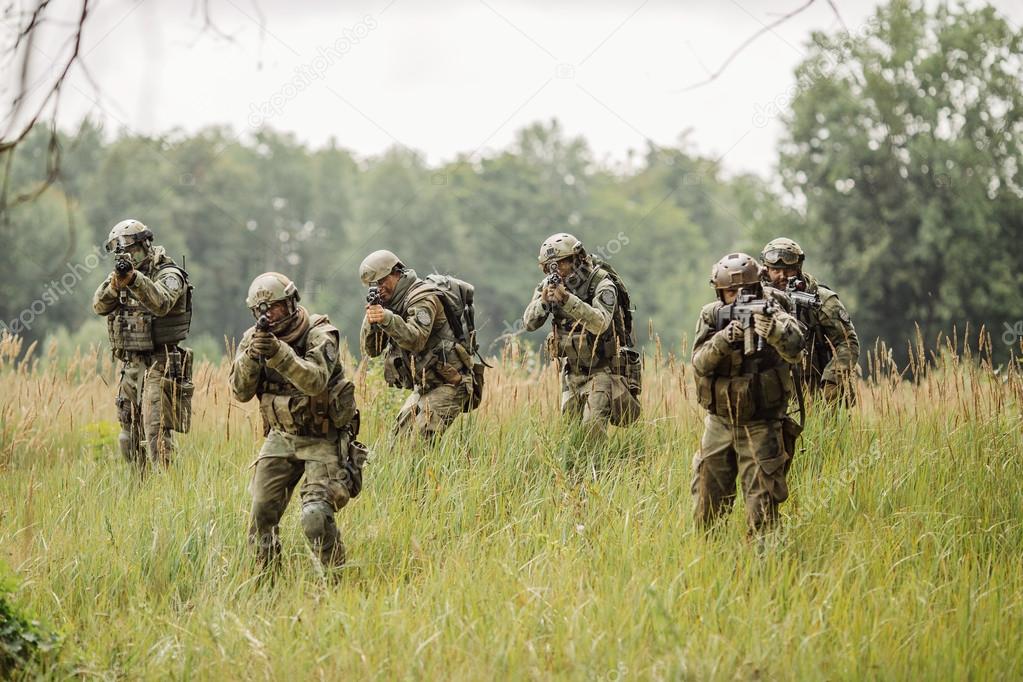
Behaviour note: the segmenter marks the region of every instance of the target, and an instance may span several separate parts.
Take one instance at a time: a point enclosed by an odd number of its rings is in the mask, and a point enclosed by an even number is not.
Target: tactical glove
[[[256,331],[252,338],[250,349],[260,357],[267,358],[273,357],[279,351],[280,341],[269,332],[260,332]]]

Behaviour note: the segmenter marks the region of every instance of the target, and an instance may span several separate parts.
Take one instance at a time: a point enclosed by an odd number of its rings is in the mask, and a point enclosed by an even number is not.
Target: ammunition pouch
[[[152,325],[154,316],[140,306],[128,306],[122,305],[113,313],[107,316],[108,337],[113,351],[138,352],[151,352],[154,348]]]
[[[613,347],[613,338],[597,337],[590,333],[581,331],[569,332],[562,329],[555,329],[547,338],[546,343],[549,354],[554,357],[565,359],[568,366],[574,370],[592,370],[607,367],[612,359],[616,354]]]
[[[359,415],[355,398],[355,386],[353,382],[340,376],[321,396],[326,396],[326,412],[325,416],[335,428],[340,429],[350,425],[354,427],[352,435],[357,435],[359,427]]]
[[[384,359],[383,375],[387,385],[395,388],[410,389],[414,388],[414,379],[407,355],[402,351],[392,345],[387,349]]]
[[[363,468],[369,454],[369,449],[359,441],[354,439],[354,435],[350,438],[341,440],[341,448],[339,452],[339,464],[347,476],[347,485],[350,498],[356,498],[360,493],[363,486]]]
[[[637,397],[641,394],[642,386],[642,358],[639,352],[631,348],[621,347],[611,361],[611,369],[612,373],[623,377],[633,397]]]
[[[472,387],[469,393],[469,398],[463,408],[463,412],[469,412],[478,408],[482,401],[484,391],[485,375],[486,365],[478,361],[473,363],[471,370],[472,372]]]
[[[295,435],[322,435],[319,433],[313,434],[311,414],[309,407],[311,397],[304,395],[294,395],[265,392],[260,397],[260,412],[264,425],[264,433],[274,430],[278,430]]]
[[[709,412],[735,423],[749,422],[755,419],[772,417],[785,408],[794,390],[790,369],[786,364],[759,371],[756,375],[751,373],[728,377],[697,376],[696,380],[697,398],[700,405]]]
[[[339,374],[331,380],[326,390],[314,397],[300,393],[290,384],[267,382],[260,397],[260,412],[263,419],[265,433],[274,428],[294,435],[321,437],[329,436],[331,429],[341,430],[355,424],[354,436],[358,430],[358,413],[354,393],[354,384]]]
[[[194,392],[192,377],[193,355],[191,349],[182,349],[179,351],[175,350],[168,355],[169,360],[161,378],[161,413],[164,427],[180,433],[188,433],[190,429],[192,400]]]

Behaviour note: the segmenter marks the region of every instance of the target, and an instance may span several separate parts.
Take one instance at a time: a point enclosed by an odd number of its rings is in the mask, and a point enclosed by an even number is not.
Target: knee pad
[[[301,524],[306,537],[311,541],[326,543],[333,539],[337,531],[334,523],[333,510],[329,504],[321,501],[314,501],[304,504],[301,513]]]

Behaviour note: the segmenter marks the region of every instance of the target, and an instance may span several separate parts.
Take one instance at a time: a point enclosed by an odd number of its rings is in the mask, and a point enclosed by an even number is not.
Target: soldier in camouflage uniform
[[[603,437],[609,422],[617,426],[624,426],[637,421],[641,408],[637,397],[640,391],[639,356],[632,346],[631,314],[622,303],[628,297],[616,275],[607,265],[588,256],[580,240],[566,232],[550,236],[541,246],[538,261],[541,269],[550,274],[536,288],[523,316],[524,327],[529,331],[539,329],[550,316],[553,328],[547,342],[550,353],[561,361],[562,368],[562,413],[583,423],[589,439]],[[550,278],[556,274],[555,284]]]
[[[729,509],[736,496],[737,475],[745,498],[747,521],[751,534],[758,534],[777,521],[778,505],[788,497],[786,475],[798,428],[786,414],[794,389],[790,363],[797,362],[803,347],[802,327],[790,312],[790,302],[783,293],[761,286],[758,263],[747,254],[735,253],[723,257],[712,269],[711,283],[717,291],[718,300],[703,307],[697,325],[693,356],[698,401],[707,412],[700,447],[694,458],[692,490],[696,524],[705,529]],[[719,330],[719,311],[736,300],[741,291],[773,302],[775,313],[754,315],[755,335],[764,341],[761,348],[751,343],[751,355],[744,351],[745,332],[740,322],[733,320]]]
[[[398,413],[394,429],[396,435],[416,434],[431,443],[442,435],[460,413],[466,410],[473,386],[472,360],[466,348],[459,342],[448,320],[441,297],[442,293],[433,282],[419,278],[414,270],[407,268],[392,251],[378,250],[368,255],[360,265],[359,274],[364,286],[377,288],[379,302],[368,302],[360,336],[360,345],[363,353],[371,357],[384,356],[384,376],[389,385],[413,390]]]
[[[257,458],[251,487],[252,503],[249,540],[263,566],[274,564],[281,550],[278,526],[296,485],[305,475],[301,488],[301,526],[306,537],[325,568],[339,567],[345,562],[345,550],[333,515],[360,492],[366,451],[356,440],[358,420],[353,384],[346,379],[339,359],[340,333],[324,315],[309,314],[299,303],[299,293],[293,282],[281,273],[267,272],[256,278],[250,286],[246,302],[258,322],[244,333],[229,374],[233,396],[243,403],[257,396],[266,436]]]
[[[811,305],[802,305],[795,296],[796,316],[806,329],[807,335],[804,353],[801,364],[801,374],[804,384],[811,390],[821,390],[825,399],[829,401],[843,400],[850,405],[855,403],[854,383],[857,375],[860,347],[858,337],[848,312],[836,293],[802,270],[805,255],[798,243],[786,238],[777,238],[764,247],[761,258],[767,283],[779,290],[787,290],[791,284],[792,290],[816,296],[817,300]]]
[[[192,311],[191,290],[187,273],[170,259],[162,247],[153,245],[153,233],[138,220],[129,219],[120,222],[111,229],[105,247],[115,255],[117,267],[95,291],[92,302],[95,313],[107,317],[109,338],[113,353],[122,363],[116,403],[121,430],[118,440],[120,451],[126,459],[144,469],[147,463],[166,465],[175,451],[171,431],[187,432],[190,420],[191,392],[191,351],[178,345],[188,336]]]

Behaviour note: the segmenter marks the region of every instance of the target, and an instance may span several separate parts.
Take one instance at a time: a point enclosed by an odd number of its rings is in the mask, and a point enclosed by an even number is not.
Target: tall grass
[[[193,432],[181,437],[172,469],[140,480],[116,453],[113,400],[116,372],[100,353],[84,353],[60,365],[34,362],[9,338],[0,349],[0,552],[21,580],[17,600],[65,635],[63,650],[49,674],[112,678],[317,679],[382,678],[761,679],[1017,679],[1023,675],[1023,479],[1022,380],[1017,366],[994,369],[983,354],[946,341],[940,354],[913,353],[913,376],[894,366],[885,348],[870,353],[871,383],[860,383],[860,403],[850,410],[813,406],[803,444],[790,475],[791,498],[783,507],[783,528],[760,547],[745,541],[741,509],[710,537],[695,531],[690,514],[690,465],[702,424],[686,365],[659,350],[647,360],[642,424],[612,434],[606,448],[590,457],[587,476],[567,475],[562,465],[576,434],[557,419],[557,376],[528,353],[511,349],[488,375],[488,394],[480,410],[459,420],[436,448],[390,444],[386,433],[403,396],[384,387],[377,368],[355,367],[365,440],[374,447],[363,494],[337,516],[351,559],[339,582],[324,579],[304,542],[293,505],[283,521],[284,570],[274,584],[258,583],[245,541],[252,460],[261,435],[255,405],[231,402],[224,365],[197,366]]]

